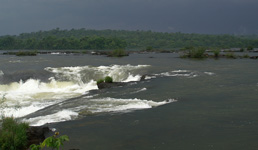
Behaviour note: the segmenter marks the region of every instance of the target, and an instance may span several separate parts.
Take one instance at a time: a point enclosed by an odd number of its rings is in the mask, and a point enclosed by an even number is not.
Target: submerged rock
[[[44,141],[45,139],[45,134],[49,132],[51,130],[47,127],[29,127],[28,131],[27,129],[28,146],[30,146],[32,144],[38,144]]]
[[[93,115],[93,112],[86,110],[82,110],[84,111],[79,112],[79,115],[88,116]]]

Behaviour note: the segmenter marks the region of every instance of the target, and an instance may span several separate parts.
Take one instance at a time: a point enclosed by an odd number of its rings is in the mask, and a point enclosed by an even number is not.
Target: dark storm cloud
[[[243,34],[258,33],[258,23],[256,16],[258,13],[258,1],[254,0],[0,0],[0,35],[7,34],[18,34],[18,33],[52,29],[58,27],[62,29],[80,28],[93,29],[108,29],[147,30],[171,32],[204,33],[216,34],[219,33]]]

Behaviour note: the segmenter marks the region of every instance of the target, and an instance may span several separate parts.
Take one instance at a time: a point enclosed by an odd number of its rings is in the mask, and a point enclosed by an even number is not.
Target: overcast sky
[[[0,35],[13,34],[17,34],[25,32],[32,32],[42,30],[50,30],[58,27],[61,29],[81,28],[90,29],[113,29],[136,30],[147,30],[167,32],[199,33],[216,34],[228,33],[231,34],[258,34],[258,0],[0,0]]]

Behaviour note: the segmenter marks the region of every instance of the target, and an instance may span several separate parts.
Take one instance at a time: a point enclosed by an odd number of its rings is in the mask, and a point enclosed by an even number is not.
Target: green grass
[[[27,123],[19,123],[13,118],[7,117],[2,119],[2,127],[0,130],[0,150],[22,150],[26,148],[27,142],[27,138],[26,131],[29,127]]]

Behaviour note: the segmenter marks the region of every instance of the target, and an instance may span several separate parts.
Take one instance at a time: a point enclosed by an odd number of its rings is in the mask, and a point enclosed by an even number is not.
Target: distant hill
[[[156,32],[148,31],[137,31],[115,30],[91,30],[81,29],[61,30],[58,28],[52,30],[46,31],[42,31],[27,33],[23,33],[19,35],[15,36],[4,36],[0,37],[0,49],[101,49],[112,49],[116,48],[137,49],[145,49],[146,47],[150,47],[154,49],[169,49],[189,47],[196,47],[219,48],[244,48],[250,46],[254,47],[258,47],[258,36],[254,35],[247,36],[223,35],[194,34],[180,33],[181,32],[173,33]]]

